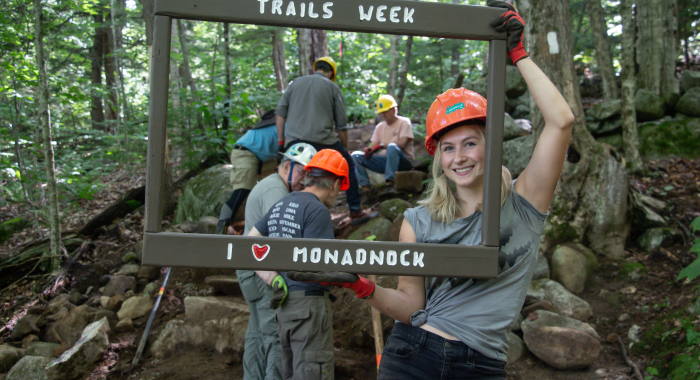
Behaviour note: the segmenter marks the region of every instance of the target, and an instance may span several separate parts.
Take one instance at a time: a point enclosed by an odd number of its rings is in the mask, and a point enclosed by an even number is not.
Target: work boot
[[[230,223],[230,219],[226,219],[224,220],[218,220],[217,226],[215,232],[216,235],[223,235],[225,234],[224,231],[229,224]]]

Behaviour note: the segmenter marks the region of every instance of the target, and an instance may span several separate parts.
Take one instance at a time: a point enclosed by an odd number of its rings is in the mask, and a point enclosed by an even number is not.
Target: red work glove
[[[486,6],[504,8],[508,10],[499,17],[489,23],[497,32],[507,32],[507,47],[509,56],[514,64],[520,60],[529,56],[524,49],[523,42],[522,42],[525,23],[514,7],[514,6],[503,1],[495,0],[488,0]]]
[[[364,153],[365,158],[367,159],[371,158],[372,155],[379,150],[383,148],[383,144],[378,144],[373,147],[370,148],[370,147],[365,148]]]
[[[295,281],[316,282],[326,286],[332,286],[346,288],[352,290],[358,298],[367,299],[372,297],[376,287],[374,282],[357,275],[343,272],[302,272],[290,271],[286,273],[288,278]]]
[[[278,143],[278,152],[283,152],[284,150],[285,140],[279,140]]]

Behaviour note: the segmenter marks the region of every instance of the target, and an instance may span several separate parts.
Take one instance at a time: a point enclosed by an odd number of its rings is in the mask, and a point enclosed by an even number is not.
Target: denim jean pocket
[[[416,349],[415,345],[410,342],[403,337],[397,334],[391,334],[388,339],[386,344],[384,348],[383,355],[386,355],[399,358],[405,358],[411,356]]]
[[[492,375],[502,375],[504,380],[507,374],[505,368],[506,362],[481,356],[483,357],[476,358],[474,363],[474,367],[475,371],[483,374]]]

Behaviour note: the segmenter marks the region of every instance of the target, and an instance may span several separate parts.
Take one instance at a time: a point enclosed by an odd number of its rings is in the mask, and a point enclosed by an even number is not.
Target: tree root
[[[618,336],[617,338],[621,351],[623,358],[628,365],[633,369],[635,374],[639,380],[645,380],[636,364],[628,357],[625,346],[621,338]]]

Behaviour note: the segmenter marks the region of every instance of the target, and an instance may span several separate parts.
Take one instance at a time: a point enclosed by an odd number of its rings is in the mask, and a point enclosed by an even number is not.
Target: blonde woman
[[[534,270],[540,240],[551,201],[564,164],[574,118],[565,100],[553,84],[524,51],[521,41],[523,22],[512,6],[503,2],[489,1],[489,5],[509,9],[491,24],[498,30],[507,30],[509,55],[522,74],[546,123],[528,166],[514,182],[506,168],[502,168],[499,273],[495,279],[481,280],[467,278],[399,277],[398,289],[385,289],[361,277],[354,283],[331,284],[349,288],[375,308],[397,321],[384,349],[377,379],[504,379],[510,325],[520,311]],[[484,169],[486,100],[477,93],[463,89],[452,89],[438,96],[429,110],[426,123],[426,148],[434,157],[432,171],[434,180],[420,206],[406,211],[399,240],[404,242],[481,245],[481,236]]]

